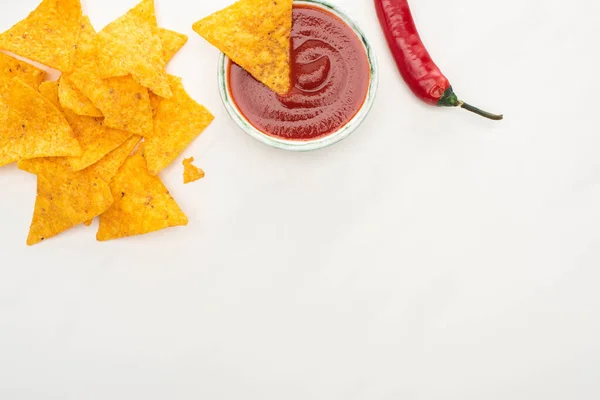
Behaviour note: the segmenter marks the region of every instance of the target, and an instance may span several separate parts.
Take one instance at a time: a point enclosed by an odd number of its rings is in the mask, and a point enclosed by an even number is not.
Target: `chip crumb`
[[[193,165],[194,159],[195,158],[191,157],[183,160],[184,172],[183,176],[184,180],[184,184],[187,184],[196,181],[205,177],[205,174],[203,170]]]

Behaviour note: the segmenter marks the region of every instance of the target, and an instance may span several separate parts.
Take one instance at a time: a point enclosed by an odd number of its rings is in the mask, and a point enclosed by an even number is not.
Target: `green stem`
[[[476,114],[492,120],[502,120],[504,115],[498,115],[487,112],[463,102],[464,101],[459,101],[451,86],[444,93],[436,105],[446,107],[460,107]]]
[[[464,109],[468,111],[472,112],[476,114],[492,120],[501,120],[503,119],[503,115],[499,115],[490,113],[468,104],[461,101],[459,101],[459,106]]]

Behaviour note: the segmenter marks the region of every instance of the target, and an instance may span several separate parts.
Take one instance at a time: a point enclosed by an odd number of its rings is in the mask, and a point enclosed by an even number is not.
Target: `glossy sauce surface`
[[[370,70],[366,52],[359,38],[348,25],[336,16],[320,8],[303,5],[295,5],[293,11],[293,21],[291,45],[293,89],[286,95],[278,95],[256,80],[247,72],[235,64],[229,63],[229,79],[231,95],[243,115],[257,128],[268,135],[289,140],[311,140],[326,136],[336,131],[350,121],[360,109],[366,98],[370,77]]]

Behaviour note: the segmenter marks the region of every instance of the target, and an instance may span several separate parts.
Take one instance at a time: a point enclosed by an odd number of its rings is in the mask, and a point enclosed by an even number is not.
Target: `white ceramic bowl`
[[[294,1],[294,4],[304,4],[324,9],[339,17],[354,31],[362,43],[368,58],[370,69],[370,79],[366,97],[364,102],[357,114],[346,124],[336,131],[326,136],[312,140],[288,140],[274,137],[266,134],[259,130],[250,123],[238,108],[231,94],[229,86],[228,72],[229,59],[222,53],[218,63],[218,84],[223,103],[229,115],[244,132],[263,143],[281,149],[293,151],[308,151],[320,149],[334,144],[344,139],[354,132],[367,116],[374,102],[379,80],[377,60],[369,41],[359,26],[337,7],[325,1],[319,0]]]

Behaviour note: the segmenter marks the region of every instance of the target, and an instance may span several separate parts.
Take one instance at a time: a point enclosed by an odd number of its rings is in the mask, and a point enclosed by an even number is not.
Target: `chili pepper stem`
[[[499,115],[490,113],[482,110],[478,108],[459,100],[458,99],[451,86],[448,89],[447,88],[438,102],[438,106],[451,107],[459,107],[476,114],[489,119],[494,120],[502,120],[504,115]]]
[[[503,115],[499,115],[490,113],[468,104],[460,100],[458,106],[468,111],[472,112],[476,114],[492,120],[501,120],[503,119]]]

